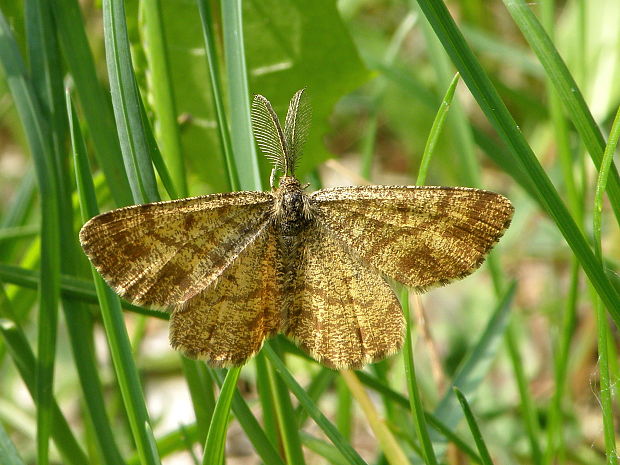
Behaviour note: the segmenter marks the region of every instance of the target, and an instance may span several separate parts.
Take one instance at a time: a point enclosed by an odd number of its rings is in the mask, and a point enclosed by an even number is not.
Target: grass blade
[[[366,464],[355,450],[344,439],[336,428],[324,415],[310,398],[306,392],[295,380],[277,354],[269,345],[265,345],[263,351],[279,375],[292,393],[296,396],[300,403],[332,442],[334,445],[350,463],[361,465]]]
[[[297,424],[289,393],[282,379],[276,376],[272,365],[268,364],[267,369],[267,373],[271,390],[273,393],[273,400],[280,433],[287,463],[292,463],[304,465],[305,461],[301,446],[301,441]],[[278,340],[270,341],[270,347],[279,349]]]
[[[65,60],[69,68],[85,119],[90,129],[90,134],[93,140],[97,160],[105,175],[112,196],[118,206],[124,206],[132,203],[129,184],[123,165],[120,147],[109,96],[104,91],[97,77],[93,55],[90,50],[79,6],[77,0],[52,0],[50,4],[53,12],[56,29]]]
[[[457,387],[466,395],[473,396],[496,355],[503,338],[504,332],[507,326],[509,313],[516,291],[516,285],[514,281],[507,289],[490,318],[485,329],[474,347],[464,359],[454,376],[452,386]],[[449,390],[439,403],[434,413],[441,421],[454,429],[462,417],[457,406],[456,399]]]
[[[608,464],[616,464],[617,460],[613,404],[613,383],[610,376],[608,339],[611,332],[602,303],[597,297],[595,304],[597,317],[597,324],[600,388],[600,402],[603,419],[604,438],[606,455]],[[598,259],[602,261],[601,229],[603,202],[603,195],[609,176],[613,169],[612,163],[620,135],[620,107],[616,114],[604,154],[596,184],[593,219],[593,227],[595,251]]]
[[[6,465],[26,465],[19,455],[15,446],[10,439],[7,433],[0,422],[0,462]]]
[[[39,189],[41,208],[41,275],[39,297],[38,347],[40,356],[37,362],[37,445],[38,461],[43,464],[48,463],[48,441],[51,430],[52,413],[53,373],[56,342],[56,332],[59,297],[59,267],[60,261],[59,240],[59,224],[56,174],[52,164],[53,156],[50,133],[37,96],[28,76],[17,46],[4,15],[0,11],[0,61],[23,126],[34,161]]]
[[[390,464],[395,465],[407,465],[409,462],[404,452],[389,429],[379,417],[375,407],[353,371],[345,370],[340,373],[355,398],[363,411],[368,422],[380,445],[381,450]]]
[[[23,381],[35,403],[37,394],[36,387],[36,374],[35,369],[37,361],[24,332],[15,321],[15,313],[11,308],[11,303],[6,294],[3,284],[0,279],[0,331],[9,353]],[[56,401],[52,397],[52,425],[51,434],[58,450],[66,463],[74,465],[82,465],[90,462],[78,443],[71,430]]]
[[[223,463],[226,440],[226,433],[229,421],[229,412],[233,396],[241,369],[241,367],[234,367],[229,370],[227,374],[221,389],[220,394],[216,403],[208,433],[204,451],[203,461],[203,465],[214,465]]]
[[[134,440],[136,444],[141,463],[151,465],[155,465],[160,463],[158,456],[151,446],[153,439],[150,433],[149,420],[144,398],[130,344],[118,296],[107,286],[93,267],[92,272],[101,309],[101,314],[113,362]],[[77,184],[83,222],[96,215],[98,210],[88,162],[80,134],[74,125],[72,134],[74,135],[74,155]]]
[[[256,419],[254,415],[238,390],[235,390],[232,402],[232,409],[237,419],[254,447],[256,452],[264,463],[272,465],[284,465],[283,461]],[[214,370],[210,370],[215,382],[221,386],[224,380],[222,375]]]
[[[403,358],[409,398],[409,406],[411,411],[416,432],[419,441],[421,445],[422,458],[426,464],[436,465],[438,462],[429,435],[421,399],[419,392],[413,359],[413,350],[411,338],[411,321],[409,307],[409,292],[404,288],[401,294],[401,303],[406,323],[405,343],[403,349]]]
[[[550,82],[554,87],[561,101],[564,105],[566,113],[573,123],[594,163],[597,168],[601,167],[605,145],[604,139],[591,113],[579,88],[550,38],[526,2],[522,0],[504,0],[504,4],[510,13],[512,17],[544,67]],[[617,220],[620,224],[620,177],[613,161],[609,169],[609,182],[606,188]]]
[[[213,21],[210,6],[208,0],[197,0],[203,32],[208,67],[211,79],[210,84],[213,97],[218,128],[218,134],[222,150],[224,155],[225,163],[230,189],[234,191],[239,190],[239,179],[235,162],[228,124],[224,110],[223,97],[223,93],[219,71],[218,58],[216,54],[215,40],[213,30]]]
[[[170,173],[175,189],[181,197],[188,197],[188,190],[179,127],[177,121],[177,113],[170,75],[169,55],[163,23],[160,0],[139,3],[144,15],[144,31],[147,57],[150,71],[147,75],[149,79],[149,87],[152,94],[152,105],[157,124],[156,134],[161,142],[162,151],[170,169]]]
[[[227,77],[231,112],[231,133],[233,153],[241,189],[260,191],[262,187],[259,168],[249,112],[250,104],[243,38],[242,9],[242,0],[231,0],[222,3],[222,16]]]
[[[103,0],[104,35],[106,46],[106,56],[112,99],[118,132],[125,168],[130,185],[134,203],[145,203],[159,200],[154,171],[148,149],[149,145],[144,125],[148,123],[143,118],[140,108],[141,107],[139,91],[133,72],[125,19],[124,1]]]
[[[579,229],[523,136],[514,120],[481,66],[464,40],[462,35],[457,28],[444,3],[440,1],[418,0],[420,6],[470,90],[488,119],[511,150],[511,152],[531,180],[531,184],[546,211],[554,221],[580,263],[617,325],[620,326],[620,295],[610,283],[583,235]]]
[[[478,448],[482,465],[492,465],[492,461],[485,443],[479,428],[467,401],[462,392],[455,386],[453,390],[462,408],[465,417],[468,423],[470,430]]]

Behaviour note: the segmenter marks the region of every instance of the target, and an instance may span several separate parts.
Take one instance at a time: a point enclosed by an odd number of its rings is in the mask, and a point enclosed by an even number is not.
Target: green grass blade
[[[342,455],[334,446],[307,433],[301,432],[300,436],[304,445],[309,449],[325,459],[326,459],[327,463],[334,465],[347,465],[348,463],[346,459]]]
[[[263,353],[259,352],[254,359],[256,370],[256,386],[259,399],[261,405],[262,419],[263,427],[272,444],[279,445],[278,421],[274,403],[274,391],[270,376],[270,371]]]
[[[401,303],[406,323],[405,343],[403,349],[403,359],[409,397],[409,406],[412,416],[417,437],[421,445],[422,458],[426,464],[435,465],[438,463],[430,438],[418,386],[413,359],[413,350],[411,338],[411,321],[409,307],[409,292],[404,288],[401,292]]]
[[[300,403],[332,442],[334,445],[350,463],[361,465],[365,463],[359,455],[344,439],[336,428],[325,416],[312,401],[306,392],[295,380],[277,354],[269,345],[265,345],[263,350],[268,359],[271,363],[288,388],[297,398]]]
[[[524,371],[523,364],[518,345],[518,340],[513,324],[510,324],[506,331],[506,342],[509,354],[512,364],[520,397],[520,406],[523,419],[523,425],[526,431],[530,445],[532,459],[534,463],[541,463],[542,455],[539,439],[541,437],[540,432],[540,426],[538,422],[537,410],[531,397],[527,380]]]
[[[241,0],[231,0],[222,3],[222,21],[227,77],[228,93],[230,101],[231,115],[231,135],[234,161],[236,166],[241,189],[260,191],[262,187],[258,162],[249,111],[250,105],[243,39],[242,8]]]
[[[274,405],[282,441],[282,445],[287,463],[293,463],[301,465],[306,464],[301,446],[301,441],[297,424],[289,393],[282,379],[275,375],[274,367],[270,364],[267,365],[267,373],[273,396]],[[270,342],[270,347],[278,350],[279,348],[277,339]]]
[[[140,95],[133,71],[125,18],[124,1],[103,0],[104,35],[106,46],[106,58],[112,98],[118,133],[125,167],[131,188],[134,203],[145,203],[159,200],[159,194],[157,188],[154,171],[148,149],[149,145],[144,125],[149,124],[143,118],[140,108]]]
[[[174,185],[181,197],[188,197],[188,192],[186,175],[175,101],[170,75],[169,52],[163,25],[161,7],[161,0],[141,2],[140,5],[144,14],[144,32],[146,47],[146,53],[149,64],[149,87],[152,94],[152,107],[156,120],[157,136],[161,143],[162,150]]]
[[[241,395],[238,390],[235,390],[232,402],[232,409],[236,418],[244,430],[248,438],[251,442],[256,452],[264,463],[272,465],[283,465],[284,463],[270,440],[262,429],[256,418]],[[215,382],[221,386],[224,382],[223,375],[211,369],[212,374]]]
[[[312,400],[312,401],[316,403],[324,393],[332,384],[335,379],[337,379],[337,372],[324,367],[322,367],[318,374],[313,375],[312,380],[305,390]],[[308,418],[308,412],[300,405],[298,405],[295,413],[299,427],[300,429]],[[347,433],[339,427],[338,428],[341,433]],[[345,434],[342,435],[346,438]]]
[[[133,437],[142,463],[150,465],[160,464],[159,458],[151,446],[153,440],[149,428],[145,427],[149,422],[145,401],[126,329],[118,296],[107,286],[97,272],[92,268],[93,277],[101,309],[101,314],[116,374],[127,413]],[[84,222],[98,213],[87,157],[83,149],[84,145],[79,140],[79,134],[75,125],[73,134],[77,137],[74,147],[74,155],[78,194]]]
[[[110,99],[98,80],[93,56],[91,52],[84,27],[84,23],[77,0],[53,0],[50,4],[53,11],[56,28],[64,58],[69,68],[85,119],[89,127],[98,162],[104,173],[111,194],[118,206],[124,206],[133,203],[131,196],[129,184],[124,167]]]
[[[111,425],[105,409],[105,402],[103,396],[103,390],[97,370],[97,362],[93,348],[94,344],[92,340],[93,328],[93,322],[84,303],[63,296],[63,307],[65,311],[66,321],[78,373],[84,394],[85,403],[96,432],[95,438],[101,455],[108,464],[122,464],[123,460],[115,440]],[[69,91],[66,95],[66,107],[68,116],[72,146],[85,157],[86,151],[83,140],[79,131],[79,123],[72,106]],[[64,250],[64,255],[61,270],[70,274],[76,274],[78,265],[77,244],[74,239]],[[78,236],[72,232],[73,222],[72,204],[69,197],[69,201],[65,208],[66,212],[60,220],[68,231],[66,237],[76,238]],[[94,201],[94,192],[91,192],[91,201]],[[64,176],[69,175],[65,171]]]
[[[26,465],[19,455],[15,446],[9,437],[7,433],[0,422],[0,463],[7,465]]]
[[[510,13],[512,17],[544,67],[550,82],[554,87],[569,117],[580,135],[582,140],[596,167],[600,168],[605,147],[605,141],[592,115],[578,86],[558,52],[554,46],[552,41],[528,5],[524,0],[504,0],[504,4]],[[620,224],[620,177],[613,161],[609,170],[609,182],[606,188],[617,220]]]
[[[475,441],[480,455],[481,465],[492,465],[493,463],[479,428],[468,403],[462,392],[455,386],[453,390],[461,406],[473,437]]]
[[[350,442],[352,438],[352,431],[354,419],[353,413],[353,398],[350,390],[342,377],[338,377],[336,382],[337,396],[337,408],[335,422],[338,429],[341,433],[344,439]],[[331,370],[323,369],[321,373],[329,373]],[[316,402],[316,398],[312,400]]]
[[[597,318],[597,331],[599,363],[598,363],[600,382],[600,402],[603,419],[604,438],[607,464],[612,465],[617,463],[616,441],[615,434],[613,404],[613,383],[610,375],[608,338],[611,332],[601,300],[597,298],[595,303]],[[612,168],[613,157],[620,137],[620,107],[616,114],[604,154],[596,184],[593,217],[594,246],[597,257],[602,261],[601,229],[603,204],[603,196]]]
[[[226,440],[226,434],[229,422],[229,413],[232,400],[235,390],[241,367],[234,367],[229,370],[227,374],[221,389],[220,394],[216,403],[208,433],[203,456],[203,465],[215,465],[224,463],[224,455]]]
[[[488,371],[501,345],[508,322],[509,313],[516,291],[516,285],[514,281],[508,288],[498,303],[478,341],[466,356],[456,372],[452,381],[452,387],[458,387],[465,395],[474,396],[479,385]],[[456,427],[462,416],[458,408],[457,399],[449,390],[439,403],[434,413],[441,421],[450,427]]]
[[[464,40],[443,2],[426,0],[418,0],[419,4],[462,77],[488,119],[511,150],[512,154],[527,174],[538,198],[568,243],[615,322],[620,327],[620,295],[610,284],[603,270],[545,172],[532,151],[506,107],[481,66]]]
[[[470,124],[458,100],[450,104],[451,110],[448,116],[449,131],[446,136],[455,138],[454,148],[456,153],[456,162],[458,171],[457,178],[466,185],[474,187],[479,186],[478,168],[476,163],[474,138]],[[450,84],[453,80],[453,71],[449,58],[434,34],[428,20],[421,15],[420,23],[427,50],[427,54],[432,65],[437,78],[439,89],[450,88]],[[408,2],[415,8],[414,0]]]
[[[179,197],[177,189],[171,175],[159,149],[151,128],[149,124],[145,123],[143,126],[148,146],[148,150],[153,164],[159,175],[162,183],[168,194],[171,199],[175,199]],[[148,123],[148,118],[142,100],[139,100],[140,112],[143,121]]]
[[[205,443],[209,426],[215,405],[215,401],[210,378],[207,374],[203,364],[197,361],[191,360],[183,356],[180,356],[186,381],[191,397],[198,428],[197,430],[199,435],[198,440],[201,444]]]
[[[442,130],[448,114],[460,76],[456,73],[449,86],[434,119],[421,160],[418,176],[416,181],[416,185],[424,185],[431,158],[438,140],[442,133]],[[468,176],[472,177],[475,175],[470,175]]]
[[[461,438],[457,435],[455,431],[446,425],[431,413],[424,411],[427,424],[431,426],[439,433],[444,436],[447,442],[452,442],[462,451],[475,461],[481,462],[475,451]],[[410,400],[379,381],[379,380],[362,371],[357,371],[356,374],[363,384],[388,398],[393,402],[405,409],[410,409]]]
[[[29,79],[16,44],[4,15],[0,12],[0,61],[16,107],[20,116],[34,162],[39,187],[41,210],[41,282],[39,296],[38,349],[40,356],[37,362],[37,445],[38,461],[43,464],[48,463],[48,441],[51,430],[52,412],[53,374],[56,342],[57,316],[59,299],[59,278],[60,251],[58,246],[59,230],[57,177],[53,165],[53,152],[50,129],[46,122],[39,100]]]
[[[20,375],[32,398],[36,401],[36,376],[35,369],[37,361],[24,332],[15,321],[15,313],[7,296],[3,284],[0,279],[0,331],[9,353]],[[56,401],[52,398],[52,426],[51,435],[58,450],[66,463],[74,465],[81,465],[89,463],[89,459],[82,450],[71,430]]]
[[[210,84],[214,103],[218,129],[217,133],[224,156],[225,163],[230,189],[236,191],[240,189],[239,184],[239,179],[235,162],[228,124],[224,110],[223,93],[219,69],[218,59],[216,52],[215,39],[213,29],[213,20],[211,12],[211,8],[207,0],[197,0],[200,15],[210,76]]]

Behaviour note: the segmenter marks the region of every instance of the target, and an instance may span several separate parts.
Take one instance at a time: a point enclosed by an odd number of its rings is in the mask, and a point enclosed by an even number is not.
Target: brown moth
[[[212,366],[241,365],[260,349],[265,339],[282,332],[318,361],[335,369],[359,368],[395,353],[402,347],[405,324],[398,298],[384,278],[392,278],[418,292],[462,278],[478,268],[510,223],[514,207],[505,197],[488,191],[458,187],[370,186],[330,188],[308,193],[294,175],[295,163],[301,153],[311,119],[306,95],[302,89],[292,97],[283,129],[267,98],[257,94],[252,105],[252,122],[259,147],[274,163],[270,192],[233,192],[122,208],[102,214],[88,221],[80,231],[80,243],[95,267],[116,292],[134,304],[171,310],[170,345],[193,358],[205,359]],[[276,187],[276,172],[282,173]]]

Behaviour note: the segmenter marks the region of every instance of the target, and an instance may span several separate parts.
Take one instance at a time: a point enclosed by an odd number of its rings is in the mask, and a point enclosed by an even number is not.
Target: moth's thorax
[[[296,236],[307,227],[311,220],[312,216],[309,199],[302,186],[295,177],[285,176],[280,179],[280,183],[278,188],[274,194],[275,198],[274,207],[274,217],[276,224],[280,231],[284,236]]]

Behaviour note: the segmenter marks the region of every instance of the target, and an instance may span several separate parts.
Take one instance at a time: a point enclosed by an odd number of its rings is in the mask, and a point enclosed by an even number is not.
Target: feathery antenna
[[[283,130],[278,118],[269,101],[263,96],[258,94],[253,98],[251,116],[254,135],[261,150],[270,161],[274,164],[274,168],[286,176],[293,176],[297,161],[301,155],[303,147],[307,138],[311,120],[311,113],[309,101],[304,89],[300,89],[293,97],[290,102]]]
[[[288,156],[292,164],[294,169],[302,153],[309,131],[311,120],[311,110],[309,98],[304,88],[296,92],[290,101],[285,123],[284,132],[288,150]]]

